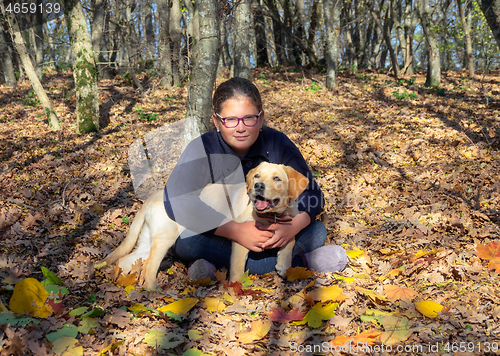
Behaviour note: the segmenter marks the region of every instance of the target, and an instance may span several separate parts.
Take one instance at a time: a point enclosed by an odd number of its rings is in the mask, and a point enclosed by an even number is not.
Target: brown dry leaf
[[[123,275],[123,274],[119,276],[115,283],[118,285],[124,286],[125,287],[134,285],[139,281],[137,277],[137,273],[130,273],[132,274]]]

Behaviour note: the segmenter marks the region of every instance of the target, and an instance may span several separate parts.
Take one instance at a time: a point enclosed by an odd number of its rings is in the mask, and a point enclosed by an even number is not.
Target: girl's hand
[[[239,223],[232,221],[230,221],[225,224],[220,226],[215,232],[216,235],[223,236],[240,244],[251,251],[258,252],[262,252],[264,249],[264,245],[274,234],[270,231],[258,229],[255,221],[250,221]]]
[[[257,227],[263,231],[274,232],[273,236],[261,247],[266,248],[264,249],[280,248],[284,246],[295,237],[297,233],[301,231],[304,228],[309,225],[310,221],[310,216],[306,213],[300,213],[294,217],[288,216],[284,216],[281,218],[290,218],[293,220],[289,222],[273,223],[269,225],[265,225],[257,222]]]

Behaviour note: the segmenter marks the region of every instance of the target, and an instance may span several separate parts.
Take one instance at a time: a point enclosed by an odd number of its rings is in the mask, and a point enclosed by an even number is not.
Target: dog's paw
[[[275,267],[277,272],[280,277],[284,278],[286,275],[287,270],[291,267],[291,260],[290,263],[282,263],[278,262]]]

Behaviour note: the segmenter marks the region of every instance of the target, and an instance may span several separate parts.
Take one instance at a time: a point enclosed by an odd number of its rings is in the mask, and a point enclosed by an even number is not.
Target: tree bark
[[[336,73],[338,58],[338,47],[340,31],[340,0],[323,0],[324,15],[326,34],[326,61],[327,65],[326,84],[327,89],[331,90],[337,86],[336,78]]]
[[[42,79],[43,75],[43,67],[44,59],[43,61],[44,56],[43,43],[44,38],[43,31],[43,15],[41,11],[37,11],[35,15],[35,21],[36,25],[34,29],[35,35],[35,54],[36,68],[36,72],[40,80]],[[37,7],[42,4],[41,0],[36,0]]]
[[[398,78],[400,74],[400,70],[396,53],[393,46],[392,46],[390,34],[391,32],[391,21],[389,18],[390,9],[387,8],[386,15],[383,26],[374,10],[370,12],[377,26],[382,33],[384,38],[385,43],[389,51],[391,59],[392,67],[395,77]]]
[[[234,16],[234,24],[232,36],[233,41],[234,75],[236,77],[240,77],[250,79],[251,75],[250,58],[250,51],[249,47],[250,39],[250,0],[238,0],[233,8]]]
[[[155,36],[153,26],[153,8],[151,0],[147,0],[143,8],[145,20],[145,34],[144,38],[146,39],[146,56],[145,60],[147,65],[154,61],[155,55],[154,42],[155,44]]]
[[[167,88],[172,86],[172,62],[169,33],[169,27],[170,9],[168,4],[168,0],[157,0],[159,23],[159,41],[158,45],[160,74],[161,78],[160,85]]]
[[[211,104],[213,88],[215,81],[219,59],[219,35],[218,0],[200,0],[197,2],[199,19],[199,37],[192,55],[192,81],[188,93],[187,115],[186,122],[183,147],[185,148],[190,141],[209,130],[211,123]]]
[[[458,8],[464,33],[466,49],[466,63],[468,70],[470,78],[474,78],[475,70],[474,55],[472,47],[471,32],[472,15],[470,10],[472,7],[471,1],[467,0],[465,2],[465,7],[462,3],[462,0],[457,0]],[[465,12],[467,7],[467,13]]]
[[[102,62],[101,49],[100,51],[103,33],[104,23],[105,5],[104,0],[95,0],[93,14],[93,19],[91,27],[92,37],[92,46],[95,60],[98,62]],[[97,64],[99,76],[101,72],[103,67],[102,64]]]
[[[478,2],[490,28],[493,34],[499,48],[500,48],[500,0],[479,0]]]
[[[18,52],[24,68],[35,92],[46,115],[49,125],[52,129],[59,130],[61,129],[58,119],[51,102],[42,86],[40,81],[36,73],[23,39],[15,14],[12,12],[6,12],[3,3],[0,3],[0,7],[4,17],[6,18],[9,26],[9,30],[13,41]]]
[[[255,62],[257,67],[263,67],[270,62],[269,61],[267,51],[266,31],[265,26],[265,20],[262,8],[261,2],[258,0],[252,0],[252,7],[254,15],[254,29],[256,40],[257,53],[256,55]]]
[[[9,34],[4,32],[2,24],[0,22],[0,50],[2,58],[4,73],[5,81],[7,86],[14,87],[17,85],[17,81],[15,75],[13,56],[13,54],[8,44],[7,43],[6,38]]]
[[[172,55],[172,64],[173,80],[173,84],[177,86],[181,84],[181,79],[184,75],[183,70],[181,63],[185,63],[182,61],[181,42],[182,37],[181,28],[181,17],[180,0],[172,0],[172,7],[170,11],[170,35],[172,46],[171,45]]]
[[[98,75],[90,36],[80,0],[64,0],[64,9],[73,57],[73,75],[75,83],[76,99],[76,113],[77,133],[87,133],[100,130],[99,113]]]

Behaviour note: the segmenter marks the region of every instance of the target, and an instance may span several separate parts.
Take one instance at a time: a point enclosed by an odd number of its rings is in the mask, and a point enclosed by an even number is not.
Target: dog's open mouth
[[[263,211],[270,208],[274,207],[279,204],[280,199],[278,198],[270,200],[266,199],[263,197],[259,195],[258,197],[257,195],[254,201],[255,208],[259,211]]]

